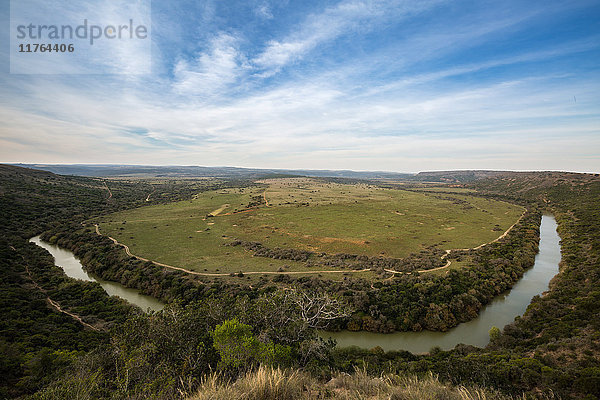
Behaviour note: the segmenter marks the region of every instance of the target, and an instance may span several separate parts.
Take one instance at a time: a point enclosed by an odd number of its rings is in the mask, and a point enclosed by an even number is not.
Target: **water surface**
[[[162,310],[165,305],[154,297],[141,294],[138,290],[126,287],[118,283],[104,280],[84,270],[82,265],[72,252],[41,240],[39,235],[30,239],[30,241],[47,250],[54,257],[56,265],[62,268],[67,276],[85,281],[98,282],[109,295],[114,295],[122,298],[138,306],[146,311],[149,309],[156,311]]]
[[[510,291],[493,299],[488,305],[484,307],[476,319],[461,324],[446,332],[433,332],[429,331],[415,332],[398,332],[390,334],[380,334],[376,333],[343,331],[339,332],[322,332],[321,337],[331,337],[337,341],[338,347],[357,346],[368,349],[378,346],[387,351],[394,350],[407,350],[414,353],[422,353],[427,352],[433,347],[437,346],[444,350],[453,348],[460,343],[484,347],[489,343],[489,331],[493,325],[501,328],[514,321],[515,317],[523,314],[534,296],[542,293],[548,289],[549,282],[559,271],[559,263],[561,259],[560,248],[560,239],[556,231],[557,225],[553,216],[543,216],[541,221],[539,251],[534,264],[513,287]]]

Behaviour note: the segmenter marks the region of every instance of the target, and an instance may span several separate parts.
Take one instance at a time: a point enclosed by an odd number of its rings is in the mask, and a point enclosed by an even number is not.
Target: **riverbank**
[[[514,318],[523,314],[533,297],[542,293],[548,289],[549,282],[559,271],[559,264],[561,259],[560,248],[560,238],[557,232],[557,224],[554,216],[544,215],[541,222],[539,250],[533,268],[527,271],[511,290],[497,297],[485,307],[481,311],[478,317],[468,322],[463,323],[445,332],[422,331],[418,332],[399,332],[388,334],[344,331],[336,332],[322,332],[321,337],[336,339],[338,347],[356,346],[369,349],[379,347],[386,351],[406,350],[415,353],[426,353],[433,347],[438,347],[445,351],[453,348],[460,343],[483,347],[489,343],[489,330],[494,326],[501,328],[512,322]]]
[[[161,311],[164,307],[164,303],[153,297],[141,294],[138,290],[126,287],[116,282],[107,281],[85,271],[80,261],[76,258],[72,252],[41,240],[40,235],[30,239],[29,241],[47,250],[55,258],[55,264],[63,269],[66,275],[72,278],[99,283],[108,295],[122,298],[146,311],[149,309],[153,311]]]
[[[513,321],[516,316],[523,314],[532,297],[547,290],[549,282],[558,271],[558,265],[560,261],[560,239],[556,231],[557,225],[553,216],[543,216],[540,228],[540,237],[539,252],[536,257],[534,267],[526,272],[522,278],[510,291],[496,298],[482,310],[479,316],[473,320],[461,324],[445,332],[422,331],[418,332],[398,332],[390,334],[381,334],[361,331],[357,332],[346,331],[321,333],[322,337],[335,339],[340,347],[356,346],[364,348],[380,347],[385,350],[405,350],[415,353],[425,353],[435,346],[447,351],[460,343],[484,347],[489,341],[489,330],[494,326],[501,327]],[[109,295],[116,295],[144,309],[161,310],[165,305],[151,296],[142,295],[138,291],[110,281],[106,281],[86,272],[77,258],[70,251],[42,241],[38,236],[30,240],[48,251],[54,256],[57,265],[61,267],[68,276],[78,279],[98,282]]]

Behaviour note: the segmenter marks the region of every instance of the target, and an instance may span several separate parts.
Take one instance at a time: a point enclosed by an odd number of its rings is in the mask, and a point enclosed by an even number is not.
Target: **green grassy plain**
[[[256,257],[240,246],[233,247],[224,245],[235,239],[260,242],[270,248],[279,247],[330,253],[345,253],[392,257],[403,257],[435,243],[440,249],[469,248],[494,240],[513,224],[523,212],[523,208],[512,204],[470,196],[467,191],[450,194],[413,192],[405,190],[386,189],[364,184],[349,185],[304,178],[282,178],[259,181],[260,186],[247,188],[227,189],[200,193],[192,200],[163,205],[149,206],[108,215],[99,219],[100,230],[130,247],[132,253],[156,261],[200,272],[221,273],[282,270],[291,272],[314,271],[299,262]],[[259,198],[266,199],[266,203],[248,208]]]

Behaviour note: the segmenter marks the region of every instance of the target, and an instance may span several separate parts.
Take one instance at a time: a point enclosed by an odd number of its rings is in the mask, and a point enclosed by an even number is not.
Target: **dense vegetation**
[[[302,367],[318,361],[328,354],[332,344],[316,339],[314,329],[303,323],[300,313],[305,312],[317,317],[320,311],[309,307],[302,308],[301,293],[278,293],[274,295],[262,296],[251,305],[232,299],[226,303],[219,301],[195,302],[183,307],[178,303],[171,304],[161,313],[150,315],[139,314],[133,317],[113,331],[111,342],[98,347],[78,360],[71,368],[71,373],[49,386],[38,398],[164,398],[171,399],[180,398],[183,393],[190,393],[201,384],[204,376],[217,370],[225,376],[233,377],[254,365],[270,365]],[[334,302],[329,307],[336,307]]]
[[[140,311],[119,299],[109,297],[98,284],[69,279],[61,269],[55,266],[52,258],[46,251],[27,241],[28,238],[53,226],[71,222],[76,224],[92,216],[145,204],[149,193],[155,193],[150,202],[172,201],[188,198],[201,187],[213,189],[226,184],[220,181],[196,183],[160,181],[156,182],[112,180],[106,184],[103,180],[91,178],[58,176],[51,173],[1,165],[0,170],[0,307],[2,318],[0,322],[0,399],[35,392],[63,373],[80,355],[110,341],[109,331]],[[81,323],[72,316],[81,318]],[[58,312],[58,307],[66,312]]]
[[[490,350],[515,353],[525,356],[532,355],[543,364],[541,372],[545,374],[552,387],[563,393],[589,393],[591,398],[600,396],[600,182],[598,175],[556,173],[512,174],[476,184],[478,189],[493,192],[514,193],[514,196],[538,201],[554,213],[557,219],[561,238],[562,258],[560,272],[551,283],[551,289],[546,296],[534,298],[526,314],[504,330],[504,334],[493,341]]]
[[[0,206],[0,249],[1,299],[2,319],[0,323],[0,363],[2,370],[0,381],[0,396],[4,398],[36,391],[61,374],[78,355],[110,340],[105,329],[116,322],[122,322],[132,310],[130,306],[116,299],[110,299],[97,284],[78,282],[67,278],[61,269],[55,266],[51,256],[25,239],[55,222],[107,207],[107,197],[98,182],[90,179],[59,177],[49,173],[2,166],[0,170],[1,185]],[[61,307],[78,313],[101,330],[86,328],[76,320],[50,306],[49,299],[56,301]]]
[[[108,336],[104,333],[84,329],[80,323],[65,314],[59,313],[49,307],[46,298],[46,294],[40,290],[36,290],[26,271],[26,262],[21,258],[22,254],[29,260],[37,260],[35,250],[28,246],[10,248],[14,243],[3,236],[0,240],[0,313],[2,317],[0,323],[0,398],[5,398],[24,393],[31,393],[47,384],[54,379],[83,351],[89,351],[102,342],[108,340]],[[107,303],[102,307],[110,312],[112,307]],[[46,278],[54,277],[52,273],[44,273]],[[119,308],[114,309],[114,314],[119,317]],[[57,290],[58,294],[66,294],[67,291]],[[94,292],[96,287],[89,287]]]
[[[307,267],[318,269],[330,269],[335,268],[356,270],[369,269],[385,275],[385,269],[391,269],[395,271],[407,272],[432,269],[444,266],[445,262],[442,257],[446,252],[433,246],[403,258],[379,257],[344,253],[328,254],[290,248],[269,248],[259,242],[252,242],[240,240],[233,240],[225,245],[230,246],[240,246],[249,251],[255,256],[281,260],[290,260],[304,262]]]
[[[518,395],[524,391],[533,397],[595,398],[600,395],[600,314],[600,256],[600,178],[577,174],[523,174],[501,175],[471,183],[483,195],[528,205],[529,212],[505,239],[480,249],[448,256],[468,266],[450,271],[447,275],[399,274],[372,286],[353,278],[337,281],[305,277],[293,280],[285,274],[247,284],[244,276],[218,281],[198,278],[125,256],[124,250],[80,223],[88,217],[147,203],[147,195],[153,191],[161,200],[160,187],[170,191],[172,198],[186,198],[199,189],[190,182],[154,185],[144,181],[109,182],[110,195],[102,182],[91,178],[66,177],[9,167],[0,167],[1,275],[1,302],[3,319],[0,324],[1,398],[37,392],[36,398],[179,398],[197,393],[197,398],[237,397],[242,390],[255,398],[279,398],[255,390],[275,379],[289,380],[290,398],[308,398],[312,395],[346,398],[386,394],[411,399],[394,384],[409,376],[429,376],[432,372],[453,385],[477,385]],[[428,355],[355,349],[332,349],[332,344],[316,339],[315,328],[346,326],[377,331],[396,329],[448,329],[514,283],[531,264],[537,248],[537,232],[541,210],[554,213],[559,223],[563,255],[560,274],[553,280],[549,294],[534,299],[524,316],[502,330],[493,332],[491,344],[485,350],[463,345],[451,351],[434,350]],[[89,269],[105,277],[173,302],[164,312],[148,315],[104,294],[96,284],[72,281],[54,266],[48,255],[25,239],[44,230],[46,238],[73,250]],[[422,382],[415,381],[415,393],[438,398],[461,398],[462,389],[449,387],[425,392],[427,378]],[[83,320],[89,327],[50,306],[49,298]],[[290,368],[289,372],[278,372],[277,367]],[[341,381],[356,379],[354,386]]]
[[[387,353],[354,349],[338,350],[335,355],[337,367],[349,371],[357,365],[363,365],[374,374],[382,371],[419,373],[434,371],[444,378],[456,383],[476,383],[493,386],[515,394],[525,390],[536,397],[545,393],[566,398],[583,398],[592,399],[600,397],[600,297],[597,292],[600,285],[600,178],[592,175],[560,173],[516,173],[475,182],[472,186],[489,195],[537,204],[556,216],[561,237],[562,257],[560,272],[552,281],[550,291],[542,297],[535,297],[525,314],[499,332],[492,333],[492,342],[485,350],[462,345],[449,352],[433,351],[430,356],[416,357],[407,353]]]

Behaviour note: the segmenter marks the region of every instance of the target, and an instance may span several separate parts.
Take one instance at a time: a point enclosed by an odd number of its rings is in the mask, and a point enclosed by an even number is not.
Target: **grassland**
[[[494,240],[513,224],[524,211],[520,206],[472,196],[455,188],[456,193],[428,193],[382,188],[365,184],[343,184],[304,178],[283,178],[258,181],[255,187],[225,189],[200,193],[193,200],[162,205],[150,206],[108,215],[98,220],[101,232],[130,247],[132,253],[149,259],[199,272],[226,273],[245,271],[284,271],[297,272],[310,271],[304,263],[253,256],[241,246],[232,247],[225,245],[235,239],[260,242],[271,249],[277,247],[328,253],[344,253],[401,258],[432,245],[441,249],[470,248]]]

